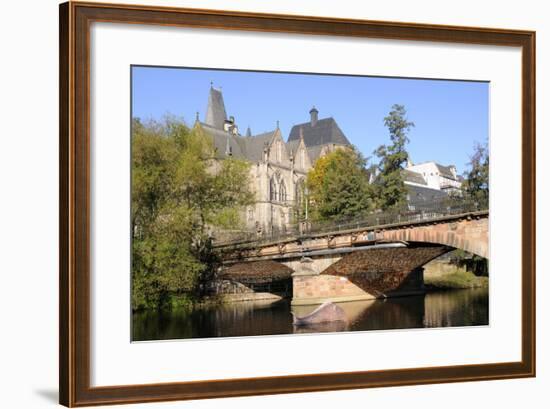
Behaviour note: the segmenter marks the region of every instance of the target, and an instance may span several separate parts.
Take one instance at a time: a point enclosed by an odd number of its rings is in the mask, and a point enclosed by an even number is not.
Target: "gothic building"
[[[319,111],[314,107],[309,111],[310,117],[309,121],[293,126],[286,143],[277,122],[275,129],[253,136],[249,126],[243,136],[234,117],[227,115],[221,90],[210,87],[206,114],[204,122],[200,121],[198,112],[194,127],[200,128],[212,137],[218,160],[222,160],[228,157],[233,157],[251,162],[250,177],[251,189],[255,195],[255,204],[246,209],[244,216],[247,229],[255,229],[260,232],[284,231],[293,220],[296,205],[302,202],[301,198],[304,193],[305,177],[317,159],[336,149],[343,149],[351,147],[350,142],[332,117],[319,119]],[[462,181],[453,165],[443,166],[431,161],[415,165],[409,162],[403,172],[403,178],[408,191],[407,201],[411,210],[429,207],[432,203],[445,197],[452,191],[459,189]]]
[[[350,143],[333,118],[318,118],[319,111],[314,107],[310,110],[310,120],[292,127],[288,140],[286,143],[278,125],[271,131],[253,136],[249,127],[243,136],[233,116],[227,115],[221,90],[210,87],[207,109],[204,122],[199,120],[198,114],[194,124],[212,137],[218,159],[233,157],[251,162],[250,173],[251,188],[256,197],[255,204],[245,210],[246,228],[262,231],[284,230],[292,220],[296,203],[300,203],[306,174],[318,158],[336,149],[351,147]]]

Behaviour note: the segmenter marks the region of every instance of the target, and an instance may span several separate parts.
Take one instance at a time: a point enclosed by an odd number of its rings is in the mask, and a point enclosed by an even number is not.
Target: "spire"
[[[209,93],[208,103],[206,115],[205,123],[215,128],[223,130],[224,128],[224,124],[227,119],[223,97],[221,90],[218,90],[213,87],[213,83],[211,81],[211,87]]]
[[[247,128],[246,135],[246,137],[251,137],[252,135],[251,129],[249,125]]]
[[[276,129],[279,129],[279,120],[277,120],[276,123]]]
[[[195,123],[197,123],[199,122],[199,113],[198,111],[196,112]]]

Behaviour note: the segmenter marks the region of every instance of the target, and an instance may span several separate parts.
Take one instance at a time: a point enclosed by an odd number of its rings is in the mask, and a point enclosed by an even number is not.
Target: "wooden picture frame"
[[[338,19],[333,18],[262,14],[226,11],[69,2],[60,5],[60,95],[60,145],[59,234],[60,286],[59,371],[60,403],[70,407],[81,406],[271,394],[467,381],[531,377],[535,375],[535,32],[527,31]],[[501,363],[299,375],[122,386],[91,387],[90,339],[91,335],[90,304],[90,152],[90,23],[98,21],[131,24],[156,25],[265,32],[339,36],[521,47],[522,53],[522,261],[522,333],[522,361]]]

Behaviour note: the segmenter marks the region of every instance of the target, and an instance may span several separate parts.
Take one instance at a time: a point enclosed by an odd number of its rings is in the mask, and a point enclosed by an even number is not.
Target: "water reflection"
[[[178,310],[167,312],[150,311],[133,314],[133,341],[154,340],[284,334],[376,330],[414,328],[424,328],[482,325],[488,325],[489,310],[487,289],[472,289],[440,292],[425,295],[379,300],[358,301],[338,304],[345,311],[347,320],[300,327],[293,326],[291,311],[300,316],[310,313],[316,306],[291,307],[288,301],[270,302],[247,302],[228,304],[197,309],[192,311]]]

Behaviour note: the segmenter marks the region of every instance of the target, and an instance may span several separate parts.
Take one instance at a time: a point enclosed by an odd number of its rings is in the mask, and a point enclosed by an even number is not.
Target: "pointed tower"
[[[251,137],[252,135],[251,129],[249,125],[247,128],[246,135],[246,137]]]
[[[215,128],[222,130],[224,129],[224,124],[227,119],[223,97],[221,90],[216,89],[211,85],[209,95],[205,121],[206,124]]]

